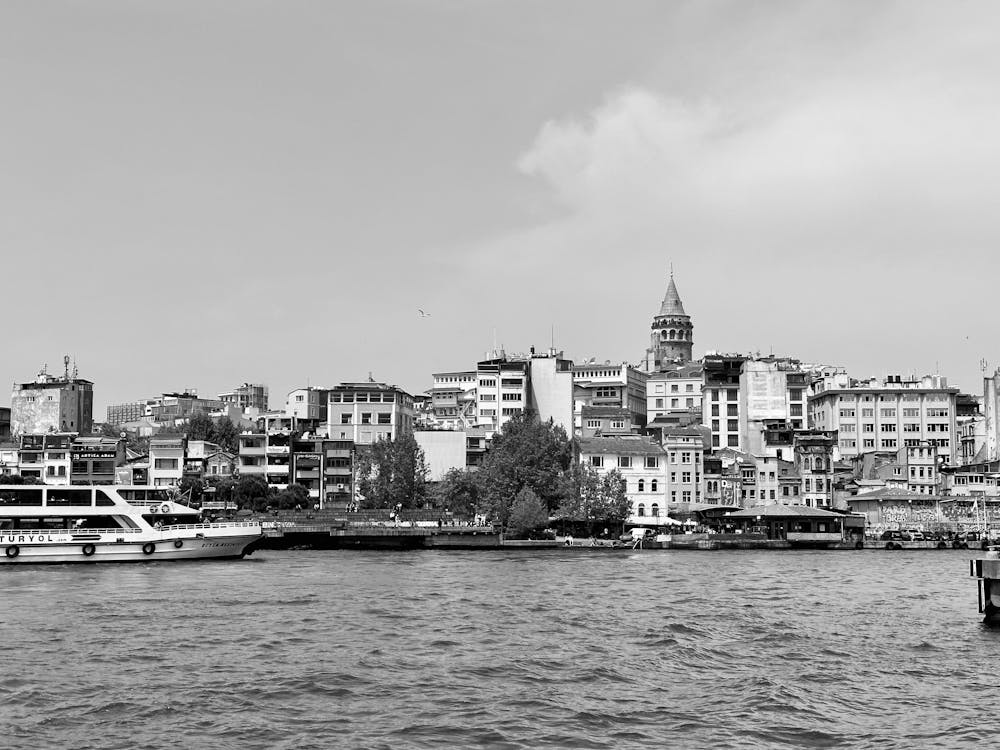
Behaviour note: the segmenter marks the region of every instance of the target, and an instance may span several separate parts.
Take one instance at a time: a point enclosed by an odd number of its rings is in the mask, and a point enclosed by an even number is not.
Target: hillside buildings
[[[268,411],[268,386],[261,384],[255,384],[245,383],[226,393],[219,394],[218,399],[222,404],[236,407],[240,411],[245,413],[254,410],[262,413]]]

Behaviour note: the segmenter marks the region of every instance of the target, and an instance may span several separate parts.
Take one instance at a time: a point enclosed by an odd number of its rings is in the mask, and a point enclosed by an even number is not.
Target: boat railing
[[[54,528],[32,529],[0,529],[0,534],[5,535],[58,534],[91,535],[102,535],[106,534],[110,535],[135,534],[142,533],[142,530],[137,528],[87,528],[76,527],[72,528]]]
[[[159,531],[195,530],[208,530],[224,528],[260,528],[260,524],[251,522],[221,522],[219,523],[176,524],[164,525],[158,528]]]

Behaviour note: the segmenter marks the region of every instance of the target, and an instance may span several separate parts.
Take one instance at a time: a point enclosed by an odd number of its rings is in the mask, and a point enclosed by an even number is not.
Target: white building
[[[648,425],[656,419],[668,416],[672,413],[679,413],[695,411],[701,414],[704,371],[701,363],[694,362],[667,366],[664,370],[650,374],[646,382],[646,420]]]
[[[651,522],[657,517],[666,515],[666,456],[663,448],[646,436],[632,435],[584,438],[580,440],[580,463],[590,465],[602,476],[615,469],[621,473],[634,518],[649,518]]]
[[[169,437],[154,437],[150,439],[149,450],[149,483],[156,486],[178,486],[183,476],[186,442],[185,438],[177,436]]]

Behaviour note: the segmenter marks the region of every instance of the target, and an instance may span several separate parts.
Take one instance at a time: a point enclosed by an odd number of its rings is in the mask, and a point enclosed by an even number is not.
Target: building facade
[[[630,502],[632,521],[655,523],[658,518],[667,514],[666,471],[666,456],[662,447],[646,436],[631,435],[625,436],[584,438],[579,441],[580,462],[590,466],[601,476],[618,469],[625,484],[626,494]]]
[[[218,399],[222,404],[234,406],[244,413],[254,408],[259,412],[267,412],[269,407],[268,386],[261,384],[245,383],[226,393],[219,394]]]
[[[357,445],[369,445],[381,439],[393,439],[413,431],[415,414],[412,395],[395,386],[374,382],[342,383],[329,391],[327,434],[332,439],[349,441]]]
[[[76,377],[75,371],[70,375],[67,359],[67,371],[63,377],[50,376],[44,367],[33,382],[14,384],[11,397],[11,433],[15,435],[54,432],[74,432],[82,434],[91,434],[93,427],[93,382]]]

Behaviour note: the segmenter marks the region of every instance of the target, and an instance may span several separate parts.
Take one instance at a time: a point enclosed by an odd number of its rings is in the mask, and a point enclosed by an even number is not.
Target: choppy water
[[[569,747],[971,747],[996,741],[1000,633],[981,626],[966,552],[513,552],[263,552],[240,562],[0,568],[0,626],[4,653],[0,674],[0,745],[9,748],[236,748]]]

